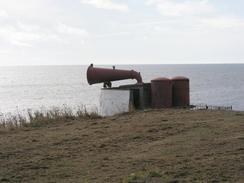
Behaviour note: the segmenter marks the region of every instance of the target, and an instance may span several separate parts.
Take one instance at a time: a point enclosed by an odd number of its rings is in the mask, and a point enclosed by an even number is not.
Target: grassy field
[[[244,182],[244,112],[218,111],[199,111],[168,109],[130,113],[106,118],[89,117],[61,118],[57,120],[47,120],[43,123],[39,121],[38,125],[24,125],[18,128],[0,128],[0,182],[49,183],[111,183],[154,183],[213,182],[229,182],[240,183]]]

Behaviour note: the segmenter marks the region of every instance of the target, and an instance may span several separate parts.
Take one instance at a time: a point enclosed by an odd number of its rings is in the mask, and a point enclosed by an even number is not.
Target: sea
[[[60,107],[67,106],[73,108],[84,106],[89,110],[98,110],[100,91],[104,84],[88,85],[86,77],[86,72],[88,65],[81,66],[22,66],[0,67],[0,113],[23,113],[29,110],[49,109],[55,107]],[[166,77],[171,78],[177,76],[184,76],[190,78],[190,99],[192,105],[200,105],[202,104],[218,106],[232,106],[235,111],[244,111],[244,64],[197,64],[195,65],[119,65],[115,67],[118,69],[132,69],[141,73],[144,82],[149,82],[153,79],[159,77]],[[111,83],[115,86],[126,84],[132,84],[137,82],[130,79]],[[96,67],[103,67],[112,68],[112,65],[98,66]]]

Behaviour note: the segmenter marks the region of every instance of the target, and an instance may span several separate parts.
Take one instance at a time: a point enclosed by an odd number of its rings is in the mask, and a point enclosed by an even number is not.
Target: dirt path
[[[132,173],[142,171],[146,169],[155,168],[160,171],[162,178],[162,182],[244,182],[244,112],[202,111],[176,110],[163,110],[159,111],[140,112],[101,119],[78,121],[58,122],[41,127],[31,128],[32,127],[8,131],[0,130],[0,182],[49,183],[53,182],[64,183],[87,183],[120,183],[124,178]]]

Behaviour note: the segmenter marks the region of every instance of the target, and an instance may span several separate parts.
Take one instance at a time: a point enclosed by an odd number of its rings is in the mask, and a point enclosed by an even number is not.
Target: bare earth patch
[[[17,129],[8,130],[0,129],[0,182],[49,183],[53,182],[64,183],[72,182],[76,183],[95,183],[146,182],[150,183],[157,182],[213,182],[244,182],[244,112],[210,111],[170,110],[163,110],[138,112],[99,119],[91,119],[59,121],[36,127],[24,127]],[[160,176],[146,178],[139,180],[132,180],[138,172],[144,172],[157,168],[157,172]]]

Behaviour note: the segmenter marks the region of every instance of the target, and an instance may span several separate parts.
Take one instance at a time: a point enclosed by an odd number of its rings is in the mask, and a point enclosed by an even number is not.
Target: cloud
[[[180,0],[182,1],[174,0],[146,0],[146,5],[156,7],[156,8],[162,16],[162,17],[167,18],[160,21],[152,22],[151,24],[159,25],[164,24],[164,30],[165,27],[172,28],[173,31],[178,31],[179,28],[182,31],[187,30],[187,31],[191,30],[194,31],[204,29],[209,29],[213,30],[224,29],[243,28],[244,24],[243,18],[237,17],[230,14],[224,13],[219,12],[209,0]]]
[[[69,26],[63,23],[59,23],[56,27],[57,31],[62,34],[70,35],[74,35],[83,37],[84,38],[89,36],[89,33],[84,29],[75,27]]]
[[[2,17],[3,18],[7,18],[8,16],[7,12],[3,10],[0,10],[0,19]]]
[[[4,45],[8,46],[31,47],[36,45],[40,43],[50,44],[57,43],[71,43],[79,42],[83,42],[84,39],[88,37],[88,32],[84,29],[75,26],[67,25],[70,24],[80,24],[75,21],[70,22],[69,20],[65,19],[66,24],[64,23],[56,23],[59,22],[63,22],[64,16],[57,13],[58,11],[65,10],[66,7],[61,4],[60,1],[52,0],[23,0],[26,2],[24,3],[17,0],[0,1],[0,24],[1,22],[0,31],[0,46],[5,47]],[[67,15],[71,15],[69,11],[67,11]]]
[[[205,57],[214,58],[224,58],[230,56],[243,58],[243,48],[244,42],[243,37],[244,20],[241,14],[237,15],[233,8],[222,8],[229,6],[240,6],[241,3],[234,3],[230,1],[218,2],[207,0],[120,0],[80,0],[76,1],[44,0],[24,0],[24,2],[19,0],[0,0],[0,55],[1,65],[4,59],[7,64],[13,60],[12,63],[25,63],[30,64],[31,62],[51,64],[60,63],[79,63],[83,60],[90,60],[91,58],[108,62],[118,58],[130,64],[129,60],[140,60],[141,62],[148,63],[152,60],[159,63],[163,60],[177,59],[194,60]],[[97,11],[99,7],[102,11]]]
[[[115,10],[125,12],[129,10],[128,5],[120,3],[116,3],[111,0],[81,0],[80,2],[83,4],[85,4],[93,6],[97,8],[109,10]]]
[[[189,0],[182,1],[168,0],[147,0],[146,3],[146,5],[155,6],[160,13],[165,16],[175,16],[194,15],[199,15],[211,13],[214,11],[214,7],[207,1],[209,0],[193,0],[195,1]]]
[[[17,22],[11,24],[9,23],[0,27],[0,38],[9,44],[16,46],[26,47],[30,47],[37,43],[44,42],[64,42],[74,42],[71,40],[79,40],[83,43],[84,39],[88,37],[89,33],[85,30],[80,28],[70,26],[63,23],[59,23],[52,27],[44,26],[39,26],[34,24],[30,24],[21,22]]]
[[[0,15],[1,13],[1,9],[4,10],[6,15],[6,11],[9,16],[23,17],[24,16],[31,18],[36,17],[41,17],[40,14],[40,12],[42,16],[49,16],[50,19],[50,9],[54,9],[52,5],[51,7],[51,2],[54,0],[22,0],[24,1],[16,0],[0,0]],[[46,11],[45,12],[45,13],[42,12]]]
[[[1,38],[7,42],[13,45],[22,46],[31,46],[31,44],[29,43],[40,40],[43,36],[42,34],[33,32],[26,31],[20,28],[19,26],[15,25],[5,25],[0,28],[0,38]]]
[[[227,28],[244,28],[244,20],[240,18],[237,17],[219,16],[218,17],[204,18],[203,17],[200,21],[203,25],[214,28],[226,29]]]

